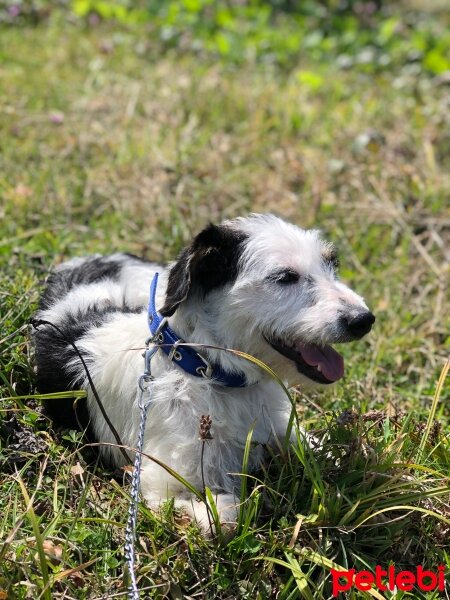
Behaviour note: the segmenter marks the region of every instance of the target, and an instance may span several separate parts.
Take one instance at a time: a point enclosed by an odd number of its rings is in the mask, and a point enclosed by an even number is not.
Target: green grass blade
[[[450,359],[447,360],[442,369],[435,392],[427,421],[426,427],[420,443],[417,455],[417,462],[420,462],[423,458],[425,447],[427,443],[435,417],[439,401],[443,388],[446,377],[450,367]]]
[[[87,398],[87,392],[84,390],[74,390],[70,391],[64,391],[55,393],[41,394],[31,394],[19,396],[12,396],[0,398],[0,401],[15,400],[37,400],[41,401],[51,399],[58,399],[65,400],[63,399],[83,398]]]
[[[247,501],[247,484],[248,482],[247,478],[249,461],[251,448],[251,444],[253,433],[253,426],[248,432],[244,449],[243,461],[242,462],[241,485],[240,502],[240,506],[238,520],[238,532],[242,531],[242,526],[244,518],[246,499]]]
[[[52,596],[49,588],[50,584],[49,572],[47,562],[47,557],[46,557],[43,545],[43,539],[41,535],[37,518],[33,508],[32,501],[20,476],[21,475],[17,475],[17,480],[26,504],[26,511],[27,517],[31,523],[36,543],[43,583],[43,588],[42,597],[46,600],[51,600]]]

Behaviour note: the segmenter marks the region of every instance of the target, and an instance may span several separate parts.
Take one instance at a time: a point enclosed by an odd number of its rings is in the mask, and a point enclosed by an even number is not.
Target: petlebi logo
[[[436,591],[443,592],[445,588],[445,567],[441,565],[437,567],[436,571],[427,570],[422,566],[418,566],[413,570],[399,570],[398,572],[393,564],[385,569],[377,565],[374,573],[366,570],[358,571],[354,569],[346,570],[341,570],[331,569],[332,581],[333,588],[332,592],[334,597],[337,597],[340,593],[349,591],[353,588],[363,591],[367,591],[375,587],[381,591],[393,591],[396,589],[400,591],[409,591],[416,589],[423,591]]]

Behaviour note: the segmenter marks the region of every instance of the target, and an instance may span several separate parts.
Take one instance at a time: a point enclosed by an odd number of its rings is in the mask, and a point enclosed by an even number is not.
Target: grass
[[[288,69],[245,61],[238,65],[182,51],[161,52],[141,27],[105,23],[92,27],[55,13],[47,23],[2,29],[0,37],[0,69],[3,91],[0,100],[0,269],[1,418],[0,455],[0,598],[124,598],[123,547],[128,495],[128,474],[108,471],[76,431],[53,431],[36,394],[26,325],[33,312],[48,268],[71,255],[124,250],[167,261],[207,222],[252,211],[274,211],[303,226],[320,226],[341,249],[341,276],[363,294],[377,315],[376,327],[367,339],[343,348],[347,366],[346,380],[327,394],[294,392],[300,419],[312,430],[327,437],[324,453],[309,456],[298,442],[290,452],[271,457],[264,472],[245,477],[249,496],[242,509],[239,534],[232,540],[208,543],[167,504],[159,516],[140,505],[138,532],[138,575],[145,598],[330,598],[332,565],[373,570],[376,564],[410,568],[420,564],[434,571],[440,563],[450,570],[450,473],[448,389],[441,378],[448,353],[448,304],[446,300],[446,207],[450,185],[450,137],[447,125],[448,91],[443,79],[405,64],[378,73],[340,69],[325,60],[300,62]],[[437,593],[399,592],[394,597],[437,598]],[[368,592],[351,592],[348,598],[374,597]]]

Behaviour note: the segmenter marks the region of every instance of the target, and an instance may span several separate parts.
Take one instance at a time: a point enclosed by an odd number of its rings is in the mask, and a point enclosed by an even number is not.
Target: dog
[[[75,258],[60,265],[49,277],[35,318],[42,323],[34,333],[37,388],[43,393],[81,388],[87,390],[86,404],[77,416],[86,418],[97,441],[111,443],[101,448],[102,455],[117,467],[127,462],[115,445],[117,441],[95,398],[91,382],[123,444],[135,448],[139,432],[138,381],[144,370],[142,351],[146,343],[159,349],[151,359],[151,400],[142,451],[174,469],[199,490],[205,483],[213,493],[221,523],[231,526],[237,521],[240,478],[245,442],[251,428],[253,443],[248,468],[255,470],[261,464],[266,446],[276,447],[286,434],[292,407],[284,391],[269,373],[245,357],[221,348],[239,350],[266,363],[288,386],[332,385],[344,376],[344,360],[331,345],[358,340],[370,331],[375,319],[362,298],[337,278],[338,259],[335,247],[322,239],[319,230],[303,230],[273,215],[253,214],[205,227],[168,268],[128,254]],[[141,475],[141,494],[152,508],[173,497],[175,507],[184,511],[207,532],[208,528],[208,508],[156,462],[144,457]],[[58,399],[47,406],[55,419],[68,426],[73,418],[72,406]],[[206,427],[209,439],[201,461],[202,443],[198,438],[201,416],[208,415]]]

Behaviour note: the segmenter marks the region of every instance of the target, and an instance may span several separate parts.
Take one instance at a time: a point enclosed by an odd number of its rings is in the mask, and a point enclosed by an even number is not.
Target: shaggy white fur
[[[68,342],[73,341],[85,357],[92,379],[108,414],[124,444],[133,447],[138,437],[139,413],[136,401],[138,379],[143,370],[142,348],[148,335],[147,312],[150,281],[157,270],[160,274],[157,295],[157,308],[168,317],[170,327],[185,341],[241,350],[266,362],[288,385],[329,384],[343,377],[343,359],[328,344],[357,340],[369,331],[374,320],[362,298],[336,278],[336,253],[332,245],[321,240],[319,231],[305,231],[274,216],[255,214],[206,228],[168,269],[128,255],[74,259],[60,266],[50,277],[37,317],[55,324],[63,331],[63,338],[50,326],[42,326],[35,334],[38,385],[42,391],[77,388],[88,389],[87,410],[92,430],[98,441],[114,443],[114,438],[94,399],[81,363]],[[160,459],[201,490],[199,422],[201,415],[211,415],[213,439],[206,444],[203,464],[205,481],[215,495],[222,523],[236,523],[239,476],[247,433],[253,428],[253,442],[260,442],[252,450],[250,468],[256,469],[263,459],[264,447],[284,438],[292,407],[279,385],[257,366],[230,353],[205,348],[200,351],[211,363],[218,364],[231,373],[245,373],[248,386],[241,388],[225,387],[207,379],[188,375],[159,350],[152,360],[153,394],[145,435],[144,452]],[[171,497],[206,530],[208,526],[206,510],[173,477],[151,460],[144,459],[140,490],[152,507]],[[105,446],[102,451],[116,466],[125,462],[119,451]]]

